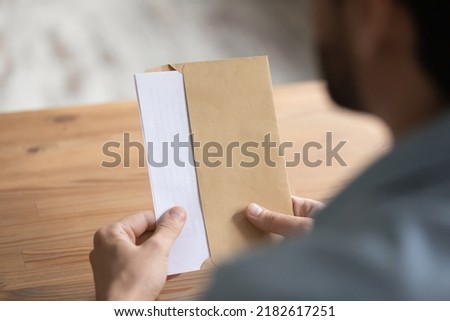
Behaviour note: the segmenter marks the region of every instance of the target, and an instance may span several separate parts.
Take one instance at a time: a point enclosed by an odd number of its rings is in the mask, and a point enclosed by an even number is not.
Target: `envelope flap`
[[[168,65],[164,65],[157,67],[151,68],[145,71],[146,72],[157,72],[172,71],[177,70],[170,64],[166,64]]]

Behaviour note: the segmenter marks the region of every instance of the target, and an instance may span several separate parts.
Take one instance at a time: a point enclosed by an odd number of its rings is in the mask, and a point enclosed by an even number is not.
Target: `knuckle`
[[[175,225],[170,223],[171,222],[164,221],[160,223],[159,228],[165,230],[171,234],[171,235],[178,234],[178,229]]]
[[[89,260],[91,264],[93,264],[95,259],[95,252],[92,250],[89,254]]]
[[[104,228],[102,228],[95,232],[94,237],[94,247],[98,246],[98,245],[102,244],[105,238],[105,233]]]
[[[120,228],[118,223],[113,223],[113,224],[105,226],[96,231],[94,235],[94,247],[103,245],[106,241],[112,238],[116,234],[119,229]]]
[[[273,212],[266,210],[263,211],[264,219],[268,224],[272,224],[272,223],[276,222],[277,217],[276,216]]]

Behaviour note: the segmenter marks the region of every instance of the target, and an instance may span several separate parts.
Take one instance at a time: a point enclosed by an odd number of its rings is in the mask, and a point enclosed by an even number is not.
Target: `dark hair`
[[[446,99],[450,98],[450,0],[406,0],[405,3],[411,10],[416,28],[418,43],[417,48],[420,61],[427,72],[435,82],[439,89]]]

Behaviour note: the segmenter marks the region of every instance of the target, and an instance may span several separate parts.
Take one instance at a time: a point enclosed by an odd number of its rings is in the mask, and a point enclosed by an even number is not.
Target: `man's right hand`
[[[264,231],[281,235],[286,237],[295,236],[301,236],[306,234],[313,228],[313,215],[318,211],[322,210],[325,206],[323,203],[313,200],[292,196],[294,216],[273,212],[258,205],[253,203],[247,207],[246,214],[248,220],[258,228]]]

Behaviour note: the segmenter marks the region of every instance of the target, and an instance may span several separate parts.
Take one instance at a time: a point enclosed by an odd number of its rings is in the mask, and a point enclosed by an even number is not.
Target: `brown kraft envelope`
[[[202,147],[209,142],[218,142],[223,148],[222,158],[209,157],[210,163],[219,160],[223,163],[217,167],[204,166],[204,148],[194,148],[194,160],[200,164],[196,169],[199,191],[209,247],[211,262],[205,262],[204,266],[215,265],[252,245],[267,239],[268,235],[251,225],[245,217],[244,212],[249,203],[254,202],[276,212],[292,215],[292,206],[284,159],[279,154],[280,139],[275,111],[271,79],[267,56],[181,64],[172,64],[150,70],[147,72],[170,71],[176,70],[183,74],[191,130],[195,140]],[[241,166],[241,162],[250,162],[254,160],[242,154],[240,148],[246,142],[248,150],[257,154],[260,160],[258,166],[248,167]],[[276,147],[270,149],[270,160],[277,165],[270,163],[262,145],[267,134],[271,135],[271,142],[276,142]],[[239,147],[232,148],[232,161],[226,162],[227,146],[238,143]],[[208,152],[213,153],[218,149],[211,147]],[[258,143],[258,147],[254,147],[254,143]]]

